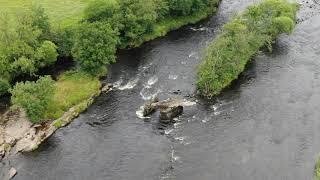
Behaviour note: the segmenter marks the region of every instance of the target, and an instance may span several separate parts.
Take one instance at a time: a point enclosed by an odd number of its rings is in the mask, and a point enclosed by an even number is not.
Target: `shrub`
[[[143,35],[152,32],[155,24],[158,17],[158,15],[156,11],[157,7],[154,0],[123,0],[125,1],[120,1],[120,5],[122,13],[122,19],[123,29],[120,30],[121,35],[120,40],[121,38],[121,45],[125,47],[128,42],[136,41],[140,41]]]
[[[11,101],[14,106],[17,106],[23,108],[26,112],[31,122],[36,123],[38,123],[42,121],[45,113],[48,107],[52,102],[54,93],[55,85],[54,87],[54,82],[49,76],[45,76],[34,82],[17,83],[14,87],[14,88],[10,90],[11,94],[12,94]]]
[[[206,51],[206,52],[203,62],[199,65],[197,85],[201,95],[208,96],[213,96],[218,94],[222,89],[226,87],[234,80],[235,80],[244,69],[247,63],[259,50],[262,46],[267,45],[271,48],[271,43],[274,38],[281,33],[289,33],[293,30],[297,8],[296,4],[289,3],[284,0],[265,0],[260,4],[249,7],[242,15],[238,16],[232,21],[224,26],[222,34],[210,44]]]
[[[91,74],[96,75],[106,71],[106,66],[114,62],[115,62],[116,45],[118,44],[118,32],[112,29],[108,23],[100,22],[96,22],[92,23],[83,23],[79,26],[75,35],[74,45],[72,50],[72,54],[75,59],[79,64],[81,69]]]
[[[8,92],[8,91],[10,87],[10,85],[8,81],[4,79],[0,79],[0,96]]]
[[[74,35],[74,33],[76,29],[76,27],[72,26],[62,28],[59,26],[53,29],[51,33],[51,37],[52,41],[56,44],[58,48],[57,49],[59,56],[64,57],[71,57],[72,55],[71,51],[72,51]]]
[[[120,28],[121,26],[122,17],[120,5],[117,0],[94,0],[96,1],[91,1],[84,11],[84,16],[86,21],[90,22],[103,21],[110,24],[113,28]]]

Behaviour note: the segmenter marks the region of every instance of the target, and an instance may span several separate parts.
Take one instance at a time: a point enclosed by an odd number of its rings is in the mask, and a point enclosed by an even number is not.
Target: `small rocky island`
[[[191,104],[180,98],[169,98],[165,100],[159,101],[159,98],[155,97],[145,103],[142,108],[142,113],[144,117],[145,117],[159,110],[160,113],[159,120],[162,123],[169,123],[173,122],[173,119],[178,116],[182,114],[184,107],[183,109],[184,106],[193,105],[193,103]]]

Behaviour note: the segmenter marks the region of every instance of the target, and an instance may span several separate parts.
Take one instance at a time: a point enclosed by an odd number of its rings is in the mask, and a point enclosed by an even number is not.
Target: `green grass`
[[[95,94],[99,92],[101,85],[100,81],[97,77],[93,77],[84,73],[80,72],[67,72],[60,77],[56,83],[56,87],[55,94],[53,99],[53,103],[50,104],[45,115],[45,119],[55,119],[59,118],[67,111],[72,107],[86,100]]]
[[[316,163],[315,169],[315,173],[314,180],[320,180],[320,158],[319,158]]]
[[[52,24],[55,26],[61,25],[63,27],[68,26],[74,24],[80,20],[83,16],[83,11],[90,0],[0,0],[0,12],[8,12],[9,14],[13,14],[17,12],[21,11],[21,8],[27,9],[29,7],[34,3],[34,4],[38,4],[42,6],[45,10],[45,11],[48,15]]]

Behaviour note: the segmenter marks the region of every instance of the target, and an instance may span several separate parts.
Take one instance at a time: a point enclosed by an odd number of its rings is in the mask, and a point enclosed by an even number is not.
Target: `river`
[[[313,1],[301,1],[302,5],[298,16],[299,22],[293,34],[279,37],[272,53],[264,52],[259,53],[248,66],[246,70],[234,84],[213,100],[203,100],[192,97],[195,91],[196,67],[200,62],[202,49],[218,34],[221,27],[234,13],[243,9],[254,2],[253,0],[223,0],[216,15],[196,25],[186,27],[170,33],[166,37],[147,43],[136,49],[119,52],[118,61],[109,71],[109,76],[103,81],[116,83],[117,87],[113,92],[101,95],[89,109],[67,127],[60,129],[36,151],[31,153],[15,155],[0,165],[0,177],[7,173],[8,167],[14,166],[18,172],[13,180],[155,180],[159,179],[190,180],[263,180],[312,180],[315,162],[320,152],[320,60],[320,6]],[[169,97],[181,96],[198,104],[186,108],[176,124],[164,125],[158,123],[158,113],[147,119],[138,118],[137,111],[147,98],[156,94],[162,99]]]

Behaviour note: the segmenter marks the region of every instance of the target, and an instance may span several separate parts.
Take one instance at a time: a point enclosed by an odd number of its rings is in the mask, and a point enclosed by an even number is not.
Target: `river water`
[[[194,98],[196,70],[201,58],[201,49],[218,34],[221,27],[234,14],[254,2],[253,0],[223,0],[216,15],[196,25],[185,27],[163,38],[153,41],[133,50],[119,52],[118,61],[111,69],[105,81],[116,83],[117,87],[113,92],[101,95],[89,109],[67,127],[59,130],[35,152],[14,156],[0,165],[1,178],[7,171],[8,167],[14,166],[18,172],[14,180],[155,180],[159,179],[198,180],[308,180],[312,180],[315,162],[320,152],[320,59],[320,7],[313,1],[302,1],[298,24],[294,33],[289,36],[284,35],[279,38],[272,53],[259,53],[248,66],[246,70],[232,86],[218,97],[210,101]],[[158,123],[158,113],[147,119],[140,119],[137,112],[144,101],[156,94],[162,99],[178,96],[197,103],[193,106],[187,107],[175,124],[163,125]]]

